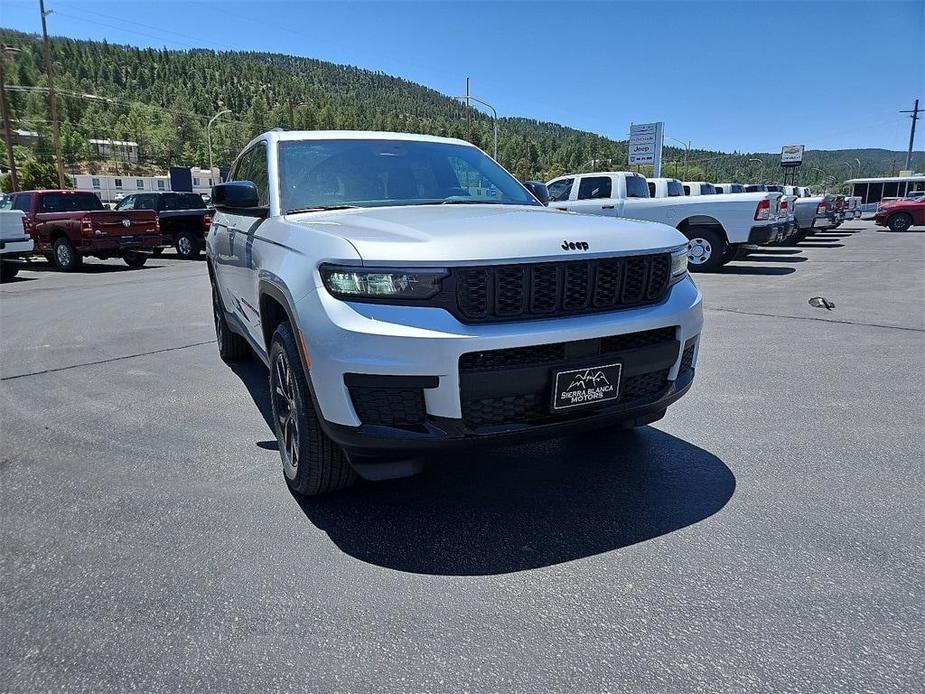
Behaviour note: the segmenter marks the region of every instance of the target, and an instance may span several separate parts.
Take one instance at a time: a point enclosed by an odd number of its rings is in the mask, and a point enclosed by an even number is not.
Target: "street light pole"
[[[2,115],[5,143],[10,171],[11,192],[18,192],[18,179],[13,149],[12,136],[9,112],[7,104],[5,85],[5,57],[7,53],[21,52],[19,49],[4,45],[0,50],[0,85],[0,110],[2,110]]]
[[[209,166],[210,176],[213,172],[212,143],[211,142],[211,126],[219,117],[232,112],[228,109],[223,109],[217,113],[208,121],[207,128],[207,142],[209,162]]]
[[[60,128],[57,110],[57,102],[53,80],[53,68],[50,43],[47,31],[46,18],[52,11],[45,11],[44,0],[39,0],[43,38],[43,48],[49,92],[50,109],[57,170],[60,188],[65,188],[65,174],[63,164],[60,141]]]

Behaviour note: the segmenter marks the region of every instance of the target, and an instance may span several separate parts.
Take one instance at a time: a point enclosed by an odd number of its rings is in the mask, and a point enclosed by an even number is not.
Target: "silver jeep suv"
[[[236,159],[229,180],[212,190],[216,212],[206,241],[216,328],[221,358],[232,361],[252,352],[267,364],[274,422],[286,481],[297,494],[319,494],[348,486],[357,475],[378,480],[415,473],[423,454],[449,446],[543,436],[596,427],[633,427],[653,422],[692,386],[702,322],[701,295],[686,271],[687,238],[663,224],[578,215],[547,209],[529,190],[477,147],[455,139],[380,132],[268,132],[254,139]]]

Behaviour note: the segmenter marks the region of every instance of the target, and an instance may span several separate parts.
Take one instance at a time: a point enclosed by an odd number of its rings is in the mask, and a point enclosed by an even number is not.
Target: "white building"
[[[172,190],[168,174],[149,176],[76,174],[69,176],[75,189],[95,192],[103,202],[117,202],[127,195],[137,192],[153,191],[158,192]],[[203,195],[211,195],[211,187],[215,182],[209,170],[193,167],[191,171],[193,192]]]

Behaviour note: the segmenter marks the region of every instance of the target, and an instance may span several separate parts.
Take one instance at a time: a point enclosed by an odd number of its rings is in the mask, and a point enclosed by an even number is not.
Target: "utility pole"
[[[470,94],[470,79],[468,76],[466,79],[466,92],[465,96],[466,100],[466,140],[471,142],[471,134],[470,111],[469,112],[470,104],[469,98]]]
[[[44,0],[39,0],[43,37],[43,49],[46,66],[53,134],[57,170],[60,188],[65,188],[65,177],[60,142],[60,128],[57,110],[57,101],[53,81],[53,68],[50,43],[47,31],[46,18],[52,11],[45,11]]]
[[[905,165],[905,170],[911,170],[912,156],[915,132],[916,123],[919,111],[919,99],[915,99],[914,109],[911,111],[900,111],[900,113],[911,113],[911,117],[912,121],[911,125],[909,145],[908,147]]]
[[[0,47],[0,109],[2,109],[2,115],[5,143],[10,171],[11,192],[18,192],[18,178],[13,150],[12,135],[10,124],[10,120],[5,88],[5,70],[4,70],[6,55],[9,52],[18,52],[18,49],[6,46]]]

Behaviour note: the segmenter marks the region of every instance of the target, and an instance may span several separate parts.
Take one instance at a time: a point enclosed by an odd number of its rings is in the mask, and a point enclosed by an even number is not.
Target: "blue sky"
[[[781,144],[802,143],[813,149],[876,147],[904,150],[908,142],[908,119],[897,112],[925,94],[925,1],[772,2],[540,2],[275,2],[256,0],[223,2],[47,0],[50,34],[146,46],[177,48],[251,49],[303,55],[377,70],[424,84],[447,94],[463,93],[466,75],[472,78],[472,93],[492,103],[502,115],[532,116],[623,139],[630,123],[665,120],[667,134],[711,150],[779,151]],[[0,26],[39,32],[38,0],[0,0]],[[916,150],[922,150],[925,122],[921,124]]]

